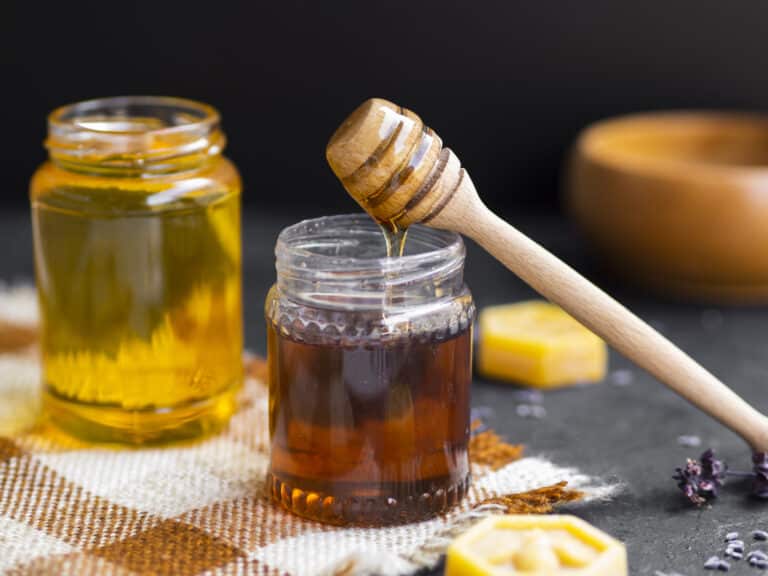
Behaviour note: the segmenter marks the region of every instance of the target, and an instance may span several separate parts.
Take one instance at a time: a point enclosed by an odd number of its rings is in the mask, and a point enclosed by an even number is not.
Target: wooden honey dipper
[[[768,451],[768,419],[667,339],[615,300],[556,257],[493,213],[482,203],[468,174],[452,151],[442,147],[442,141],[415,113],[382,99],[370,99],[357,108],[339,127],[329,141],[326,153],[329,164],[348,192],[373,218],[398,230],[418,222],[437,228],[458,232],[471,238],[547,299],[556,303],[620,352],[680,395],[742,437],[756,453]]]

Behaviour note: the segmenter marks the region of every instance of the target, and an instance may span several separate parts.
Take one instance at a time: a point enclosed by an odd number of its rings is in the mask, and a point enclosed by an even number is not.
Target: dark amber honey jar
[[[388,524],[425,519],[446,510],[463,498],[469,482],[468,457],[473,301],[463,279],[464,247],[459,235],[418,226],[411,227],[404,257],[387,259],[383,233],[366,215],[328,217],[302,222],[283,231],[277,241],[277,282],[266,299],[270,380],[270,428],[272,449],[269,478],[272,497],[293,513],[334,524]]]

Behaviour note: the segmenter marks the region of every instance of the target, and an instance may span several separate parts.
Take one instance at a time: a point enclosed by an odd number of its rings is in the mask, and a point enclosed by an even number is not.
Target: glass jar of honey
[[[381,525],[424,519],[448,509],[465,495],[469,480],[468,454],[472,340],[473,300],[463,280],[464,247],[459,235],[415,225],[409,229],[404,256],[388,259],[383,231],[366,215],[346,215],[305,221],[283,230],[276,245],[277,280],[266,300],[269,371],[271,458],[268,483],[273,499],[298,515],[329,523]]]
[[[46,412],[51,422],[64,431],[89,441],[138,443],[161,442],[198,436],[220,429],[234,410],[234,396],[242,381],[241,255],[240,234],[240,180],[234,165],[221,154],[225,141],[217,111],[204,104],[181,99],[158,97],[118,97],[83,102],[57,109],[49,116],[48,159],[36,172],[30,184],[36,273],[42,322],[41,343]]]

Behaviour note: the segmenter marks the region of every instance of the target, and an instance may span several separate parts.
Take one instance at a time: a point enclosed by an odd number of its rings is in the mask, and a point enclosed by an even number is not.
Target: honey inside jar
[[[450,508],[463,497],[469,482],[468,454],[473,303],[462,279],[463,247],[458,236],[421,227],[412,229],[404,258],[387,259],[384,238],[374,222],[362,215],[325,218],[301,223],[283,232],[278,242],[278,282],[267,299],[268,356],[270,376],[270,429],[272,442],[270,482],[272,497],[295,514],[335,524],[390,524],[427,518]]]
[[[204,105],[176,99],[137,97],[86,102],[58,110],[51,115],[48,147],[52,158],[35,173],[31,186],[36,271],[42,321],[41,343],[45,390],[44,404],[53,424],[85,440],[113,442],[158,442],[198,436],[222,427],[234,409],[234,394],[242,379],[240,180],[234,166],[220,154],[223,143],[216,112]]]

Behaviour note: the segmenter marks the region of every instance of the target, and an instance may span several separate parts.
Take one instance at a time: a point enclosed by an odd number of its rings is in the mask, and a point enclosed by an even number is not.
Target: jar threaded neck
[[[199,102],[179,98],[152,96],[125,96],[84,101],[58,108],[48,116],[48,136],[45,143],[52,161],[65,168],[84,171],[90,170],[105,174],[166,173],[184,169],[209,157],[220,155],[225,145],[225,137],[221,130],[219,113],[212,107]]]
[[[405,256],[388,258],[383,234],[378,225],[365,214],[352,214],[326,217],[304,221],[283,230],[277,239],[276,254],[277,284],[282,293],[295,301],[326,308],[367,310],[404,308],[452,298],[463,289],[464,244],[458,234],[417,225],[409,228]]]

